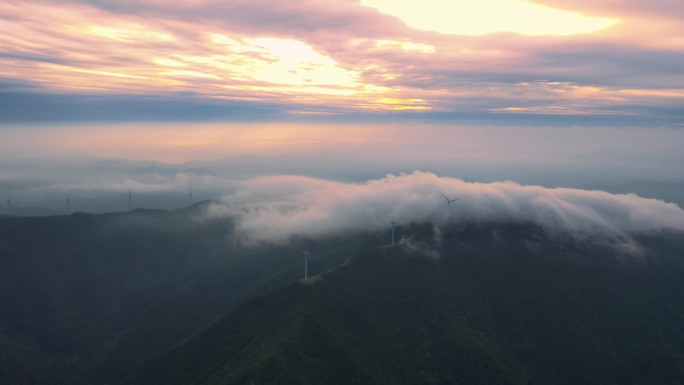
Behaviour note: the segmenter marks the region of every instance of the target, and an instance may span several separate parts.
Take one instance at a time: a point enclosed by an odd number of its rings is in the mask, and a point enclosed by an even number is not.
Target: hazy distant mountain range
[[[438,228],[430,224],[401,225],[402,242],[389,247],[389,230],[349,233],[314,240],[297,239],[285,244],[242,245],[236,237],[231,219],[203,219],[204,202],[179,211],[139,210],[124,213],[33,218],[0,218],[0,384],[363,384],[684,384],[684,234],[670,229],[632,235],[637,254],[612,238],[579,239],[551,237],[535,225],[520,223],[460,223]],[[312,249],[311,274],[331,271],[302,284],[303,249]]]
[[[566,186],[580,186],[587,189],[598,189],[616,193],[635,193],[641,196],[656,198],[684,206],[684,181],[662,181],[657,175],[613,175],[609,177],[578,173],[565,177],[550,177],[542,172],[521,173],[515,169],[494,171],[465,165],[393,164],[368,165],[361,160],[348,160],[344,162],[291,156],[263,157],[245,155],[212,161],[197,161],[175,164],[168,164],[152,161],[137,161],[122,159],[105,159],[91,158],[67,160],[41,159],[3,162],[3,173],[0,177],[0,213],[21,216],[61,215],[67,213],[66,198],[71,200],[70,211],[98,213],[128,210],[132,208],[165,209],[176,209],[201,200],[210,199],[218,200],[231,193],[239,182],[262,175],[298,175],[330,180],[359,183],[382,178],[388,174],[410,173],[416,170],[430,170],[440,175],[458,177],[475,182],[510,180],[549,187]],[[11,201],[10,207],[6,207],[6,199]]]

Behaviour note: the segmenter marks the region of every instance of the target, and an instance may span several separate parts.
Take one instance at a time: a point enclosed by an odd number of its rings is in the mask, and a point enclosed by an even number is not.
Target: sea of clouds
[[[516,222],[538,224],[551,236],[566,235],[580,240],[601,236],[628,239],[630,233],[666,228],[684,230],[684,211],[675,204],[631,195],[616,195],[601,191],[523,185],[509,181],[489,183],[472,183],[457,178],[443,177],[427,172],[416,171],[409,174],[391,175],[362,183],[348,183],[297,176],[273,176],[259,177],[240,182],[231,194],[207,208],[207,215],[212,218],[229,216],[236,219],[238,233],[245,242],[283,243],[294,237],[312,237],[334,235],[349,231],[371,231],[389,227],[393,217],[399,224],[418,223],[432,223],[438,226],[461,222]],[[443,194],[451,199],[460,198],[449,206]]]

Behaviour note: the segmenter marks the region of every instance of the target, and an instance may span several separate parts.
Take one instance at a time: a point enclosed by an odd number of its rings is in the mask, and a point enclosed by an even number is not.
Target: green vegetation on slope
[[[443,292],[435,292],[447,282],[416,281],[414,275],[435,275],[437,267],[424,257],[393,264],[392,249],[351,263],[324,277],[322,281],[309,285],[296,284],[254,301],[223,319],[171,352],[148,363],[152,369],[142,370],[124,383],[155,384],[223,384],[240,383],[271,384],[322,384],[416,383],[487,384],[523,383],[507,361],[511,361],[481,334],[471,329],[456,307],[458,303]]]

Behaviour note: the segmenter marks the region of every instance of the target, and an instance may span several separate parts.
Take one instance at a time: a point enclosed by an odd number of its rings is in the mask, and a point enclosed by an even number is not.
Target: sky
[[[226,159],[234,159],[245,169],[259,169],[241,176],[234,163],[220,189],[242,176],[291,173],[341,180],[360,180],[405,171],[422,170],[482,180],[508,180],[553,186],[638,180],[683,181],[684,107],[684,4],[676,0],[559,0],[403,1],[381,0],[58,0],[0,0],[0,162],[0,193],[17,196],[25,186],[68,185],[116,184],[118,192],[142,180],[130,175],[116,174],[96,161],[109,158],[147,162],[129,169],[145,169],[152,161],[192,168],[200,161],[204,171],[227,173]],[[174,176],[173,186],[186,185],[185,176]],[[271,160],[268,167],[245,155]]]
[[[112,0],[0,1],[2,32],[0,47],[3,123],[134,121],[287,121],[310,120],[347,122],[354,119],[415,119],[455,122],[473,120],[493,122],[607,124],[681,126],[684,95],[684,45],[683,6],[672,0],[637,1],[489,0],[476,2],[437,0],[410,1],[370,0],[241,1],[237,0],[153,0],[131,1]]]

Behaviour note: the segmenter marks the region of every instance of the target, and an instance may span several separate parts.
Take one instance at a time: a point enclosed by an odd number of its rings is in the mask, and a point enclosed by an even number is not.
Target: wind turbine
[[[442,193],[441,194],[444,198],[446,200],[448,207],[448,211],[449,219],[450,221],[452,216],[451,205],[452,203],[460,199],[460,197],[457,197],[453,199],[449,199],[447,196]]]
[[[67,206],[67,210],[66,208],[67,215],[70,211],[70,201],[71,201],[68,197],[66,200]]]
[[[460,197],[454,198],[455,199],[450,199],[445,195],[442,193],[441,195],[444,197],[447,202],[448,206],[450,207],[452,203],[460,199]]]
[[[191,205],[192,203],[192,189],[190,184],[189,189],[189,201]]]
[[[391,245],[394,246],[395,242],[395,226],[397,223],[395,220],[394,215],[393,213],[393,217],[391,222],[392,228],[392,232]]]
[[[303,252],[304,256],[304,280],[307,280],[308,278],[308,262],[310,258],[310,254],[308,248],[307,250]]]

